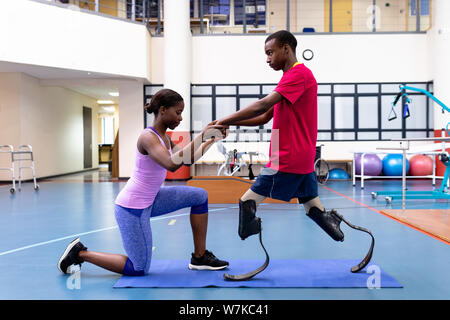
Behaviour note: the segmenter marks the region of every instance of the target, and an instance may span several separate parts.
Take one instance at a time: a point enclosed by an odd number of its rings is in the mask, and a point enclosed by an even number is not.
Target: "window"
[[[135,0],[134,17],[142,17],[143,11],[143,0]],[[133,17],[133,4],[131,0],[127,0],[126,3],[126,7],[127,17],[128,19],[132,19]]]
[[[430,5],[429,0],[417,0],[418,1],[420,1],[419,6],[420,4],[420,15],[423,16],[428,16],[430,11]],[[410,9],[411,7],[411,16],[415,16],[417,14],[416,12],[416,0],[414,0],[410,0],[411,4]]]
[[[203,11],[204,17],[208,17],[211,25],[230,25],[230,0],[203,0]]]
[[[246,24],[256,27],[263,25],[266,25],[266,0],[246,0],[245,16],[246,20]],[[242,25],[243,23],[244,15],[243,0],[234,0],[234,21],[235,25]]]
[[[396,138],[421,137],[432,137],[434,133],[433,101],[420,92],[407,92],[412,102],[409,106],[410,118],[402,119],[402,110],[404,101],[400,101],[395,108],[397,118],[391,121],[388,120],[391,110],[391,104],[398,92],[400,83],[318,83],[318,141],[343,141],[386,140]],[[192,84],[191,89],[191,123],[192,133],[197,134],[210,122],[239,110],[270,93],[277,84]],[[231,126],[229,135],[226,141],[259,141],[266,142],[270,141],[272,121],[258,128],[253,127]],[[154,93],[163,86],[144,86],[145,95],[143,100],[148,101]],[[431,83],[406,83],[410,87],[422,88],[432,93],[433,87]],[[146,124],[151,122],[146,117]]]
[[[244,19],[244,13],[243,0],[203,0],[203,16],[210,19],[210,24],[214,26],[222,26],[243,25]],[[254,27],[263,26],[266,24],[266,0],[246,0],[245,16],[247,25],[253,25]],[[190,17],[200,17],[200,0],[190,0]]]
[[[112,116],[102,117],[102,144],[114,144],[114,117]]]
[[[163,89],[163,85],[157,84],[159,85],[148,85],[144,86],[144,105],[150,102],[153,95],[157,93],[159,90]],[[152,124],[154,119],[154,115],[147,113],[144,109],[144,129]]]
[[[149,0],[147,5],[146,12],[146,16],[152,18],[157,18],[158,16],[158,0]]]

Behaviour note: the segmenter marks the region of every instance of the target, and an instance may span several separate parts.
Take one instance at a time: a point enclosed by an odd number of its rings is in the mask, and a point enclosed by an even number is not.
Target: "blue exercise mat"
[[[370,287],[397,288],[402,288],[401,284],[375,264],[371,263],[363,270],[358,273],[351,273],[350,269],[360,261],[354,260],[271,260],[267,269],[248,281],[228,281],[223,278],[223,273],[238,274],[245,273],[253,270],[261,265],[263,261],[247,260],[238,260],[230,261],[230,266],[226,269],[218,271],[208,271],[188,270],[188,260],[153,260],[151,266],[149,275],[139,277],[123,276],[115,283],[114,288],[138,287],[143,288],[147,287],[170,288],[228,287],[303,288],[366,288]]]

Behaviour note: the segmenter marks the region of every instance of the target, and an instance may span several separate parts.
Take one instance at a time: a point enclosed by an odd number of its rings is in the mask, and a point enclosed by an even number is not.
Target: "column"
[[[190,131],[190,96],[191,74],[191,43],[190,20],[190,14],[189,1],[169,0],[164,0],[164,87],[170,89],[174,90],[180,94],[184,100],[185,106],[183,114],[183,120],[176,131]]]

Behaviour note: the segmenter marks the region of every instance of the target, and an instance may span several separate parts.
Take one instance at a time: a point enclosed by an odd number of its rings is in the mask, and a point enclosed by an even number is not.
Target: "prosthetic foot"
[[[255,215],[256,211],[256,201],[252,200],[243,201],[239,200],[239,224],[238,233],[242,240],[244,240],[251,235],[260,233],[261,229],[261,219]]]
[[[344,235],[340,228],[340,224],[342,220],[342,216],[338,215],[335,210],[328,211],[322,211],[316,207],[312,207],[307,214],[308,218],[309,217],[315,222],[332,238],[336,241],[344,241]]]
[[[356,226],[352,224],[348,221],[341,215],[337,213],[334,209],[328,212],[326,211],[322,211],[315,207],[310,209],[307,215],[312,219],[328,234],[336,241],[344,241],[344,235],[340,228],[340,224],[342,220],[350,227],[356,230],[361,231],[367,233],[371,236],[371,244],[368,252],[361,262],[357,265],[351,268],[351,272],[355,273],[360,271],[368,265],[371,259],[373,254],[374,244],[375,240],[371,232],[367,229],[362,227]]]
[[[239,200],[239,224],[238,233],[242,240],[244,240],[248,237],[255,234],[259,234],[259,240],[262,247],[266,255],[266,259],[263,265],[256,269],[250,272],[242,274],[234,275],[227,273],[223,274],[225,280],[234,281],[246,281],[250,279],[259,273],[266,269],[269,263],[269,256],[263,244],[262,239],[262,235],[261,218],[255,216],[256,210],[256,202],[252,200],[243,201]]]

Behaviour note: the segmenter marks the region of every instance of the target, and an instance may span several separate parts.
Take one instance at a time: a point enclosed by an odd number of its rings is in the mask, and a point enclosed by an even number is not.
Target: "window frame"
[[[390,132],[399,132],[402,138],[407,138],[407,134],[411,132],[425,132],[427,137],[434,137],[434,127],[430,125],[430,111],[434,111],[430,103],[430,99],[426,97],[424,127],[412,128],[407,128],[406,123],[407,119],[401,118],[401,128],[391,129],[383,128],[382,123],[382,118],[389,116],[382,113],[382,96],[395,96],[399,91],[382,90],[383,85],[387,85],[398,86],[402,84],[413,85],[421,85],[425,86],[426,90],[433,94],[432,90],[433,82],[372,82],[350,83],[318,83],[319,88],[325,86],[329,86],[330,91],[317,93],[318,97],[322,96],[331,98],[330,119],[330,129],[318,129],[318,134],[330,134],[330,139],[318,139],[317,141],[385,141],[391,140],[388,138],[383,139],[383,133]],[[199,97],[211,97],[212,118],[211,121],[215,120],[217,113],[217,106],[216,101],[218,97],[230,97],[236,99],[236,111],[241,109],[240,98],[255,98],[260,99],[267,95],[264,91],[264,86],[277,86],[273,83],[247,83],[243,84],[229,83],[217,83],[215,84],[191,84],[191,108],[193,107],[192,102],[192,98]],[[353,110],[354,118],[353,120],[354,124],[353,128],[340,129],[335,126],[335,97],[353,97],[354,101]],[[377,97],[377,104],[378,124],[376,128],[359,128],[359,97]],[[252,94],[239,94],[239,88],[246,86],[259,86],[259,92]],[[335,93],[335,86],[340,86],[343,85],[349,85],[354,86],[354,93]],[[211,87],[211,94],[192,94],[192,89],[195,85],[199,87],[206,86]],[[235,94],[217,94],[216,89],[220,86],[236,87]],[[263,138],[267,133],[271,133],[271,129],[263,126],[255,127],[255,129],[260,130],[260,142],[268,142],[271,140]],[[240,142],[239,137],[241,133],[245,133],[250,130],[236,126],[236,129],[230,130],[230,133],[236,134],[236,139],[226,142]],[[377,92],[358,92],[358,85],[376,85],[378,89]],[[366,133],[368,132],[377,133],[379,139],[358,139],[358,133]],[[347,132],[354,133],[356,139],[336,139],[336,135]],[[152,95],[145,95],[146,87],[162,87],[162,85],[144,85],[144,104]],[[400,106],[402,109],[406,101],[403,97],[401,103],[396,106],[398,117],[401,117]],[[424,94],[417,92],[408,92],[408,96],[414,101],[414,96],[425,96]],[[144,127],[147,127],[147,117],[144,110]],[[190,119],[191,129],[193,124],[192,113]],[[201,132],[191,130],[191,135]],[[411,112],[415,112],[412,108]]]

